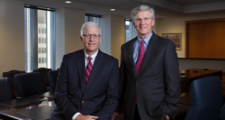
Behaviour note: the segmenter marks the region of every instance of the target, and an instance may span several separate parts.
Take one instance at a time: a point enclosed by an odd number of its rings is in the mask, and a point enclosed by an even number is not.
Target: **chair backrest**
[[[220,111],[220,119],[218,120],[225,120],[225,103],[224,103]]]
[[[58,71],[56,70],[57,71],[52,71],[48,72],[48,77],[50,89],[50,91],[55,92],[56,82],[57,84]]]
[[[42,75],[45,82],[45,84],[48,88],[49,86],[48,73],[50,71],[52,71],[52,69],[44,68],[39,68],[32,71],[35,72],[40,72]]]
[[[16,74],[25,73],[27,72],[23,71],[15,70],[11,70],[7,72],[3,72],[3,77],[8,77],[11,84],[12,85],[14,85],[14,77]]]
[[[0,93],[0,102],[7,101],[14,99],[15,99],[15,97],[13,93],[13,91],[9,80],[6,76],[5,78],[0,78],[0,90],[1,88]]]
[[[208,77],[201,78],[194,80],[191,84],[191,106],[185,118],[185,120],[218,120],[221,107],[223,103],[222,87],[220,77],[218,76],[210,76]]]
[[[17,97],[25,97],[33,95],[40,94],[46,92],[46,87],[42,76],[41,73],[35,72],[37,73],[29,73],[19,74],[15,75],[15,86]]]

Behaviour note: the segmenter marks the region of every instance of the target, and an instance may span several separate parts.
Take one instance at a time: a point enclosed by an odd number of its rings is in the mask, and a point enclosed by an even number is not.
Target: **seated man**
[[[119,75],[118,60],[102,52],[98,49],[101,39],[100,30],[97,24],[93,22],[87,22],[82,25],[80,39],[84,47],[85,48],[69,54],[64,55],[62,63],[59,72],[56,88],[56,96],[55,101],[57,108],[53,112],[50,119],[53,120],[60,120],[64,119],[69,120],[91,120],[95,119],[102,120],[109,120],[118,103],[119,91]]]

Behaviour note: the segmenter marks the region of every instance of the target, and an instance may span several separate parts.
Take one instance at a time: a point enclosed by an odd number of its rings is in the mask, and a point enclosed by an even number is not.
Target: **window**
[[[27,5],[26,4],[24,9],[25,23],[25,70],[28,72],[34,71],[33,70],[41,67],[54,69],[54,41],[54,29],[55,19],[54,14],[55,16],[54,9],[52,9],[46,8]]]
[[[130,19],[125,19],[125,32],[126,42],[130,41],[132,39],[137,36],[137,34],[136,30],[133,25],[132,22],[132,20]]]
[[[91,14],[86,13],[85,16],[85,22],[91,21],[95,22],[99,25],[100,29],[102,25],[102,22],[101,24],[102,20],[101,15]]]
[[[45,40],[45,38],[41,38],[40,44],[41,43],[46,43]]]

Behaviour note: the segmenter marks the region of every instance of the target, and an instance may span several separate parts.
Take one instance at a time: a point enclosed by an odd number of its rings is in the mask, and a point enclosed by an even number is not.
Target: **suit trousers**
[[[139,112],[137,107],[137,103],[135,106],[135,110],[133,120],[141,120]]]

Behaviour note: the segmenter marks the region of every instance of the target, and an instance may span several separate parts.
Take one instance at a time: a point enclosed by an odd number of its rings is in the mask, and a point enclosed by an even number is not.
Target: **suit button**
[[[135,96],[133,99],[134,100],[136,100]]]
[[[84,103],[83,99],[82,102],[83,103]]]

